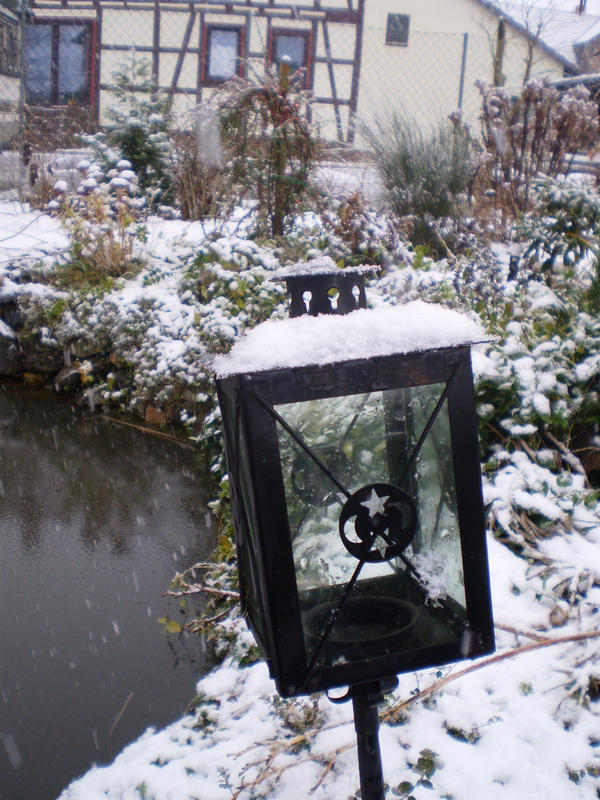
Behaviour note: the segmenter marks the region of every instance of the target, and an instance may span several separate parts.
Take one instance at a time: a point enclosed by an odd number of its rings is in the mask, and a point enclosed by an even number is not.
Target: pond
[[[157,619],[167,616],[178,619],[179,601],[162,597],[176,571],[209,557],[216,540],[211,518],[207,510],[198,455],[191,446],[142,432],[46,393],[0,385],[0,800],[54,800],[65,786],[93,764],[110,763],[117,753],[149,726],[160,727],[181,716],[195,693],[195,681],[212,666],[201,639],[167,634]]]

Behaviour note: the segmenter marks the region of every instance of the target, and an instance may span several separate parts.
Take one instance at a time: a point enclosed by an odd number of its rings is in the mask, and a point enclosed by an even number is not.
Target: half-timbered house
[[[287,54],[294,68],[302,68],[302,85],[311,90],[313,118],[325,138],[353,143],[359,121],[369,123],[394,107],[428,124],[458,108],[474,120],[480,103],[476,80],[500,80],[511,87],[521,85],[524,75],[557,78],[578,72],[573,42],[585,39],[585,34],[600,18],[566,12],[572,28],[559,24],[569,42],[550,41],[539,26],[532,28],[498,0],[240,0],[31,0],[31,18],[25,27],[24,58],[25,98],[28,115],[46,123],[54,115],[75,115],[81,125],[89,128],[101,124],[111,103],[115,72],[132,56],[148,60],[154,85],[170,95],[173,111],[184,123],[188,110],[211,97],[230,76],[260,74],[267,65],[275,65]]]

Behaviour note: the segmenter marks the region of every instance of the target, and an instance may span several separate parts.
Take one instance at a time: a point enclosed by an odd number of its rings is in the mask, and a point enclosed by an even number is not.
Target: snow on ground
[[[414,798],[484,798],[503,800],[507,797],[533,800],[597,798],[600,730],[599,714],[568,699],[564,684],[569,678],[563,671],[567,651],[577,648],[583,658],[595,649],[592,641],[588,645],[568,644],[540,649],[481,668],[453,681],[465,664],[401,676],[400,686],[383,715],[392,713],[394,706],[443,678],[450,680],[442,691],[432,693],[381,728],[381,745],[386,783],[397,790],[388,796],[406,797],[398,788],[405,782],[412,782]],[[138,741],[127,747],[111,766],[95,768],[64,791],[59,800],[93,800],[106,797],[133,800],[139,798],[229,800],[243,782],[248,787],[239,798],[263,797],[300,800],[308,797],[347,800],[355,795],[358,779],[351,706],[334,706],[321,696],[317,704],[323,721],[309,741],[310,750],[290,746],[287,754],[280,745],[294,741],[294,732],[286,723],[286,712],[271,702],[276,692],[263,663],[241,669],[228,662],[200,682],[197,690],[205,696],[202,709],[161,731],[148,730]],[[491,540],[490,555],[496,621],[500,626],[533,630],[547,623],[548,610],[535,597],[542,583],[531,578],[525,561],[517,560],[505,547]],[[499,629],[499,652],[537,642],[528,636]],[[563,637],[579,630],[576,621],[560,631]],[[265,765],[270,766],[264,781],[252,788]]]
[[[368,162],[346,162],[342,164],[338,162],[321,162],[316,171],[316,181],[326,187],[329,193],[333,196],[347,197],[354,193],[360,193],[370,203],[380,203],[382,198],[382,186],[378,173],[372,164]]]
[[[496,656],[405,676],[383,712],[381,743],[388,796],[421,800],[497,800],[597,800],[600,795],[600,704],[588,690],[598,675],[600,587],[597,550],[600,538],[599,504],[573,506],[570,497],[585,490],[577,474],[568,487],[540,464],[534,467],[525,452],[497,453],[498,471],[485,479],[485,494],[496,529],[510,537],[512,512],[532,508],[563,526],[561,535],[544,539],[537,548],[544,562],[516,558],[510,550],[490,536],[489,549],[498,650]],[[358,775],[350,705],[333,705],[324,697],[294,701],[275,700],[275,689],[263,662],[242,669],[231,657],[198,684],[198,709],[163,730],[149,729],[110,765],[95,767],[64,790],[59,800],[219,800],[267,798],[274,800],[350,800],[356,796]],[[150,265],[138,278],[119,283],[101,302],[116,329],[122,320],[148,314],[141,365],[171,379],[174,362],[185,372],[202,348],[193,323],[195,307],[178,287],[182,260],[194,252],[207,232],[200,223],[148,221]],[[0,207],[0,293],[34,290],[25,278],[16,284],[10,277],[10,264],[52,257],[68,244],[57,220],[7,202]],[[475,356],[475,374],[491,376],[503,367],[483,350]],[[534,364],[520,360],[516,367],[520,379],[542,396]],[[240,247],[252,258],[252,246],[225,236],[218,247],[239,257]],[[244,639],[244,622],[234,623]],[[68,321],[76,335],[78,319]]]
[[[26,205],[22,206],[14,202],[0,202],[0,275],[2,267],[17,259],[26,259],[32,261],[45,255],[57,253],[68,246],[68,237],[56,220],[35,209],[31,209]]]

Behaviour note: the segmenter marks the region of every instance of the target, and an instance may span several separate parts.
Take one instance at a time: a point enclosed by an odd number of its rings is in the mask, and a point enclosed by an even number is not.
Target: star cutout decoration
[[[374,489],[372,489],[370,499],[359,504],[368,509],[370,518],[373,518],[377,513],[381,514],[385,513],[385,502],[389,499],[389,495],[385,495],[382,497],[378,496]]]

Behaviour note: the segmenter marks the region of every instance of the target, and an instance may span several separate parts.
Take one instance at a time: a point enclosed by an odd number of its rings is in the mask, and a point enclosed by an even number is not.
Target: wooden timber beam
[[[154,4],[153,27],[152,61],[152,83],[155,91],[158,91],[159,81],[159,75],[160,43],[160,33],[161,11],[161,5],[159,0],[155,0]]]
[[[183,11],[194,5],[196,11],[237,15],[245,15],[249,12],[259,16],[273,16],[285,18],[310,19],[323,19],[335,23],[357,24],[361,16],[360,6],[357,11],[349,0],[347,8],[322,6],[315,1],[312,7],[295,5],[291,3],[279,4],[259,2],[252,0],[236,0],[229,2],[218,0],[158,0],[118,0],[30,0],[31,9],[80,9],[93,8],[98,5],[112,9],[141,7],[146,8],[167,8],[180,6]]]
[[[332,62],[332,56],[328,25],[327,21],[323,20],[322,24],[323,38],[325,49],[328,72],[331,89],[338,140],[343,143],[344,138],[342,126],[334,68]]]
[[[181,49],[180,48],[172,79],[171,85],[168,92],[171,104],[171,102],[174,92],[177,87],[185,56],[187,54],[192,31],[195,22],[196,14],[195,10],[191,6],[190,15],[184,33]]]
[[[203,58],[202,56],[197,59],[196,78],[196,89],[195,93],[197,106],[202,102],[203,86],[202,78],[203,76]],[[205,14],[202,10],[199,15],[198,46],[198,53],[201,54],[202,50],[205,26]]]
[[[131,52],[132,49],[139,53],[144,53],[153,54],[153,47],[150,45],[136,45],[133,49],[131,45],[121,45],[103,44],[102,49],[106,51],[121,52]],[[181,52],[181,48],[172,46],[164,46],[159,49],[160,54],[174,54],[176,55]],[[187,47],[187,53],[192,54],[197,54],[201,52],[201,48],[197,47]]]
[[[354,143],[355,135],[356,116],[358,105],[359,88],[364,24],[364,8],[365,0],[358,0],[359,6],[358,12],[359,20],[356,29],[356,33],[354,57],[354,63],[351,87],[350,109],[348,123],[348,132],[347,141],[350,145]]]

